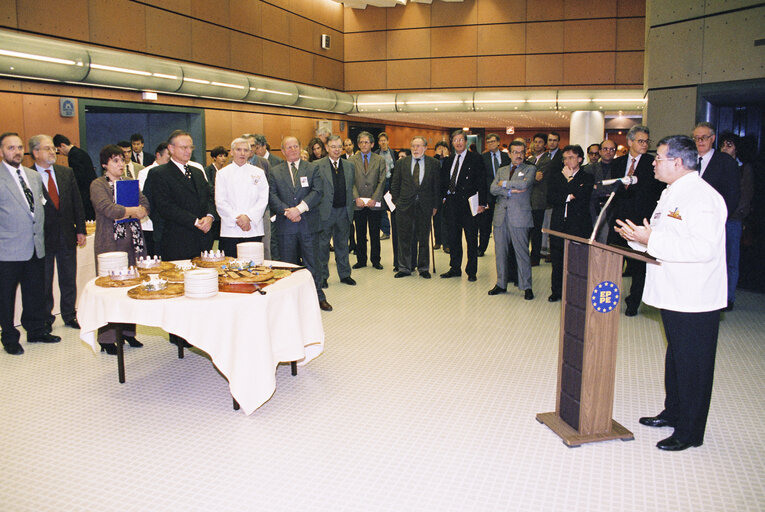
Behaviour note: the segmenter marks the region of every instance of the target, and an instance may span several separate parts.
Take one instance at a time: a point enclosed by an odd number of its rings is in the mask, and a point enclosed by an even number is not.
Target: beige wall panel
[[[89,36],[88,19],[88,0],[17,0],[18,29],[57,37],[61,37],[83,41],[87,41]],[[67,16],[61,16],[64,12]],[[141,18],[140,23],[144,23]]]
[[[370,6],[365,9],[360,9],[344,8],[344,33],[376,30],[385,30],[386,26],[387,8],[381,8]]]
[[[431,87],[431,65],[429,60],[402,60],[400,61],[387,61],[387,89],[419,89]]]
[[[283,10],[266,3],[263,3],[261,7],[261,34],[264,38],[285,44],[289,44],[290,39],[289,26],[289,19],[291,16]]]
[[[270,145],[274,148],[280,148],[281,144],[281,140],[284,136],[291,135],[291,127],[290,116],[280,115],[263,115],[263,131]],[[307,143],[307,139],[300,142],[304,144]]]
[[[259,74],[263,74],[263,44],[262,40],[256,37],[236,32],[231,32],[230,64],[232,69],[240,70],[246,73]]]
[[[284,45],[263,40],[263,73],[268,76],[285,79],[288,79],[290,74],[290,48]]]
[[[463,0],[465,1],[456,3],[439,1],[433,2],[431,8],[431,26],[469,25],[477,23],[477,4],[476,0]]]
[[[697,93],[695,85],[693,87],[655,91],[648,91],[646,109],[644,115],[644,123],[652,130],[651,137],[655,142],[666,136],[677,134],[690,134],[695,123]]]
[[[616,23],[616,50],[644,50],[646,33],[645,30],[645,22],[644,18],[629,18],[625,19],[618,19]]]
[[[564,18],[564,0],[527,0],[526,19],[530,21],[559,20]]]
[[[615,62],[614,53],[609,52],[605,53],[579,53],[565,54],[563,57],[563,80],[566,85],[592,85],[613,84],[615,73]]]
[[[765,47],[752,45],[754,40],[763,37],[763,27],[765,27],[765,6],[754,9],[746,10],[718,16],[710,17],[705,20],[704,37],[703,70],[702,83],[760,78],[765,77]]]
[[[529,55],[525,56],[526,63],[526,85],[557,86],[563,83],[563,54],[554,54],[552,55]]]
[[[231,2],[228,0],[191,0],[191,15],[195,18],[219,25],[225,26],[229,26],[230,15],[229,10]]]
[[[286,14],[288,21],[290,38],[289,43],[291,46],[308,51],[315,51],[319,45],[313,41],[314,32],[313,27],[314,23],[309,20],[293,14]]]
[[[220,67],[228,68],[232,67],[230,58],[231,48],[231,31],[225,28],[195,20],[191,20],[191,28],[192,60],[197,63]]]
[[[563,52],[564,28],[564,22],[550,22],[548,23],[530,23],[526,25],[526,53],[538,53],[559,52]]]
[[[292,116],[289,119],[290,122],[289,133],[299,139],[302,147],[306,146],[309,140],[315,137],[315,131],[318,126],[318,119]]]
[[[565,19],[579,19],[602,18],[608,18],[616,16],[617,8],[617,0],[577,0],[575,1],[568,1],[564,2],[564,15]]]
[[[426,58],[431,56],[431,29],[414,29],[410,30],[393,30],[387,31],[387,59],[420,58]]]
[[[16,28],[18,26],[16,2],[15,0],[0,0],[0,26]]]
[[[646,17],[646,0],[618,0],[617,7],[617,16],[622,17],[631,16]]]
[[[475,57],[465,57],[461,58],[453,58],[433,59],[430,61],[431,69],[431,88],[437,88],[464,87],[476,87],[476,78],[477,74],[476,69],[478,59]]]
[[[373,60],[386,60],[386,43],[388,34],[395,34],[395,32],[375,31],[373,32],[364,32],[345,34],[344,39],[344,48],[345,62]]]
[[[187,15],[191,15],[191,6],[192,0],[145,0],[141,2],[151,6],[156,6],[172,12]]]
[[[701,83],[703,20],[694,21],[651,29],[649,33],[646,52],[650,57],[645,75],[646,88],[650,88],[694,84]]]
[[[290,80],[307,84],[312,84],[314,73],[314,55],[294,48],[290,48]]]
[[[191,19],[149,7],[146,14],[146,42],[147,50],[151,53],[173,59],[192,60],[191,25]]]
[[[343,90],[344,86],[344,67],[342,62],[337,61],[319,56],[314,56],[314,78],[313,83],[325,87],[337,90]]]
[[[27,134],[24,130],[24,112],[22,99],[24,95],[16,93],[0,92],[0,110],[3,114],[3,131],[11,131],[19,133],[20,137],[25,141],[34,134]],[[73,140],[79,139],[79,132],[67,135],[74,145],[80,145]]]
[[[477,83],[479,87],[496,87],[519,86],[525,85],[526,81],[525,70],[526,57],[522,55],[514,56],[501,56],[483,57],[477,59]]]
[[[250,0],[229,0],[229,21],[228,26],[245,32],[257,36],[261,35],[261,2]]]
[[[207,109],[205,112],[205,147],[209,150],[219,145],[223,146],[230,150],[230,144],[234,137],[232,134],[232,112],[223,110]],[[206,159],[209,160],[209,155],[206,155]]]
[[[477,55],[494,55],[521,54],[525,52],[526,36],[526,24],[495,24],[493,25],[483,25],[478,28],[477,43]]]
[[[264,4],[270,4],[277,7],[287,10],[290,10],[292,2],[292,0],[259,0]]]
[[[705,7],[704,11],[706,15],[717,13],[723,11],[727,11],[747,7],[751,7],[752,5],[761,3],[755,0],[705,0]]]
[[[614,81],[616,85],[633,84],[643,84],[644,61],[643,58],[644,54],[641,50],[640,52],[624,52],[616,53],[616,60],[615,77]]]
[[[699,0],[675,0],[671,1],[661,0],[649,0],[646,7],[647,24],[650,26],[658,24],[684,20],[704,15],[704,2]]]
[[[432,57],[458,56],[475,55],[477,48],[477,26],[464,26],[461,27],[431,28],[431,41],[430,48]]]
[[[311,45],[314,53],[321,55],[325,57],[335,59],[341,61],[344,59],[344,37],[342,33],[319,24],[313,22],[313,37]],[[328,34],[331,38],[329,50],[321,48],[321,34]]]
[[[613,50],[616,44],[616,22],[612,19],[606,20],[568,21],[564,23],[564,48],[566,52],[591,51],[602,51]]]
[[[225,146],[229,147],[230,142],[235,138],[247,133],[264,133],[264,118],[268,116],[250,112],[244,112],[232,111],[230,119],[230,137]]]
[[[386,89],[387,79],[387,67],[386,62],[382,61],[374,62],[346,63],[344,66],[344,91],[369,90],[377,90]]]
[[[126,0],[114,0],[110,2],[88,2],[88,14],[90,37],[90,41],[94,43],[128,50],[147,51],[146,31],[149,25],[146,16],[147,10],[153,13],[157,12],[152,8],[148,8],[143,5]],[[129,23],[129,29],[121,30],[114,30],[115,21],[114,16],[115,11],[122,13],[120,23]]]
[[[482,24],[513,22],[522,22],[526,21],[526,0],[477,0],[477,23]]]
[[[425,4],[420,4],[410,3],[404,7],[400,5],[386,10],[387,18],[387,30],[406,28],[429,27],[431,23],[431,5]]]
[[[316,21],[324,24],[337,30],[342,31],[344,22],[344,6],[332,0],[321,0],[315,3],[318,5]]]
[[[28,138],[37,134],[47,134],[53,136],[58,133],[67,134],[72,134],[79,139],[79,131],[78,116],[67,118],[59,117],[59,99],[55,96],[42,96],[25,94],[21,96],[23,108],[23,127],[18,125],[18,130],[23,139],[26,151]],[[2,116],[5,117],[5,111]]]

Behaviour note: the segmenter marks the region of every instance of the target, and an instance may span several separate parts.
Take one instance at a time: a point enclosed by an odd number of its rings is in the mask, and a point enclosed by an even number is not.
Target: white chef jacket
[[[722,309],[727,306],[727,273],[725,249],[725,224],[727,216],[727,209],[723,197],[694,171],[674,181],[663,191],[650,222],[652,231],[647,246],[634,242],[628,244],[634,249],[646,252],[660,261],[661,265],[647,264],[643,302],[657,308],[683,312],[704,312]]]
[[[233,162],[217,172],[215,186],[215,201],[217,210],[221,220],[221,227],[220,236],[232,238],[249,238],[264,235],[263,219],[265,210],[268,204],[269,188],[264,170],[247,162],[241,167]],[[243,231],[236,223],[236,217],[243,214],[249,217],[251,227],[249,231]]]

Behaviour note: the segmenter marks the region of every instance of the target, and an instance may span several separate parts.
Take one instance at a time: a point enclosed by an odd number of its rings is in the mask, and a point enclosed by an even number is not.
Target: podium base
[[[540,413],[536,415],[536,419],[547,426],[563,440],[564,444],[570,447],[576,447],[586,443],[619,439],[625,441],[634,439],[634,434],[614,420],[611,420],[611,426],[610,430],[599,433],[585,435],[580,433],[565,422],[553,411],[548,413]]]

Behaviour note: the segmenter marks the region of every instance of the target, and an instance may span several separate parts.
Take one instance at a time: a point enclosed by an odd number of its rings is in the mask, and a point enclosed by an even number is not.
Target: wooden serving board
[[[159,273],[159,278],[164,279],[170,283],[184,283],[184,271],[173,268],[174,269],[165,270]]]
[[[175,266],[172,262],[161,261],[159,266],[151,268],[146,268],[136,267],[141,274],[158,274],[164,271],[170,270],[175,268]]]
[[[133,299],[146,300],[153,300],[179,297],[184,295],[184,284],[172,283],[167,285],[167,287],[158,291],[147,291],[143,285],[137,286],[128,290],[127,295]]]
[[[253,272],[238,270],[219,269],[219,284],[259,283],[267,281],[273,278],[274,276],[273,272],[269,270],[256,270]]]
[[[100,287],[110,288],[123,287],[136,286],[144,281],[148,280],[148,276],[142,276],[138,278],[125,280],[113,280],[108,276],[101,276],[96,278],[95,284]]]
[[[191,259],[191,263],[195,264],[197,267],[204,268],[219,268],[223,265],[228,265],[232,261],[234,261],[234,258],[226,256],[223,260],[216,262],[210,262],[204,261],[199,257],[195,257]]]

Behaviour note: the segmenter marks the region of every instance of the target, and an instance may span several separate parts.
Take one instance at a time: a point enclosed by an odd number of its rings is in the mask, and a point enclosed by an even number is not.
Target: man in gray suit
[[[361,151],[349,159],[355,166],[354,195],[355,204],[354,222],[356,226],[356,247],[357,263],[353,265],[354,269],[365,267],[367,263],[367,255],[366,234],[368,225],[370,244],[370,260],[374,268],[380,270],[384,268],[380,263],[380,225],[383,207],[382,205],[386,173],[385,159],[371,151],[374,143],[374,138],[370,132],[362,131],[357,137],[357,143]]]
[[[0,150],[3,160],[0,166],[0,316],[1,340],[5,351],[12,355],[22,355],[24,351],[19,342],[20,332],[14,325],[15,298],[17,286],[21,283],[22,303],[23,309],[21,322],[27,333],[27,341],[52,343],[60,341],[60,337],[48,333],[45,321],[44,302],[44,259],[45,255],[44,240],[45,201],[41,179],[38,173],[21,165],[24,152],[23,142],[17,133],[5,133],[0,136]]]
[[[440,165],[437,159],[425,155],[427,140],[420,136],[415,136],[411,141],[411,155],[397,161],[392,177],[391,188],[392,199],[396,207],[396,226],[398,230],[398,256],[399,270],[394,277],[399,278],[411,275],[415,262],[422,278],[430,278],[429,267],[429,240],[431,228],[431,220],[437,210],[440,199],[440,185],[439,181]],[[417,261],[412,261],[412,242],[418,246]]]
[[[491,194],[497,197],[494,215],[494,229],[497,275],[497,283],[487,294],[494,295],[506,292],[506,286],[511,277],[507,275],[507,259],[509,250],[514,250],[517,266],[519,288],[524,291],[524,298],[529,301],[534,298],[531,279],[531,266],[529,250],[529,231],[534,225],[531,204],[531,192],[535,183],[536,167],[525,163],[524,158],[526,148],[524,142],[515,140],[510,144],[511,165],[500,168],[490,188]]]
[[[76,282],[77,260],[77,246],[83,247],[86,241],[85,214],[74,174],[69,167],[55,165],[56,157],[56,150],[51,137],[46,135],[35,135],[28,140],[29,151],[35,161],[34,167],[38,171],[50,199],[45,206],[45,311],[49,328],[53,323],[55,318],[52,314],[54,304],[53,291],[54,263],[58,270],[58,283],[60,291],[60,310],[62,319],[67,326],[78,329],[80,328],[76,318],[75,304],[77,295]]]
[[[330,239],[334,240],[334,252],[338,275],[342,283],[355,286],[356,282],[351,276],[351,269],[349,261],[349,232],[354,209],[353,186],[355,174],[353,163],[340,157],[343,151],[341,136],[329,135],[327,142],[328,155],[315,162],[322,185],[323,195],[319,207],[321,222],[321,228],[319,242],[319,261],[322,277],[322,287],[327,287],[327,280],[329,276],[329,267]]]
[[[282,141],[282,150],[286,160],[271,169],[267,176],[269,185],[269,203],[271,211],[276,217],[276,223],[279,247],[283,261],[299,264],[299,254],[305,267],[312,273],[321,309],[325,311],[331,311],[332,307],[328,302],[321,287],[321,270],[315,257],[316,245],[314,240],[320,229],[319,205],[322,197],[322,183],[315,165],[300,159],[300,142],[295,136],[286,136]]]

